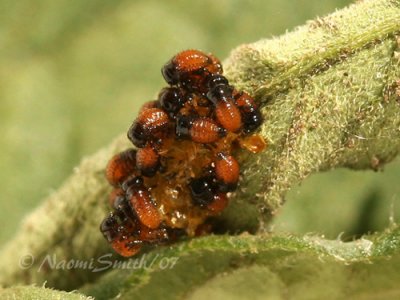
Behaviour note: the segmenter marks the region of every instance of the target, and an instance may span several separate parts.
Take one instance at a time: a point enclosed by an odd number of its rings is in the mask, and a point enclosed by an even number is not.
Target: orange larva
[[[182,73],[191,72],[198,70],[202,68],[205,68],[212,64],[213,62],[209,56],[202,52],[194,49],[189,49],[191,50],[186,50],[179,53],[172,59],[172,62],[178,71]]]
[[[210,118],[199,118],[194,120],[191,127],[189,131],[190,136],[192,141],[199,143],[211,143],[215,142],[219,139],[225,135],[225,131],[220,127]]]
[[[236,105],[233,100],[233,88],[228,85],[228,81],[224,76],[220,75],[215,75],[210,78],[208,84],[210,89],[207,95],[208,99],[214,104],[215,108],[215,115],[217,120],[223,127],[229,131],[233,132],[237,132],[242,126],[242,120],[241,113],[239,109]]]
[[[246,134],[255,131],[262,124],[263,120],[261,113],[257,105],[254,100],[251,96],[244,92],[240,92],[234,91],[235,102],[241,114],[243,122],[243,129]]]
[[[149,101],[144,103],[141,107],[139,111],[139,115],[143,113],[145,111],[152,108],[158,108],[159,106],[159,102],[156,100],[152,100],[154,101]]]
[[[142,111],[137,119],[133,123],[128,132],[128,137],[135,146],[140,147],[144,147],[147,141],[152,140],[158,141],[166,134],[168,127],[169,118],[166,112],[159,108],[149,108]]]
[[[253,111],[258,109],[258,105],[257,105],[252,97],[248,94],[244,92],[239,92],[235,90],[234,90],[233,94],[237,106],[245,111]]]
[[[184,115],[177,118],[176,130],[176,134],[178,138],[185,138],[189,137],[193,141],[199,143],[211,143],[215,142],[226,134],[225,130],[217,125],[217,124],[213,119],[205,117],[200,117],[184,116]]]
[[[140,230],[139,239],[148,244],[157,243],[161,243],[167,241],[169,237],[168,234],[167,230],[164,228],[160,228],[152,229],[143,225],[140,228]]]
[[[137,238],[134,236],[137,231],[137,225],[129,220],[124,216],[122,211],[117,210],[115,213],[111,213],[108,217],[104,219],[100,226],[100,230],[111,245],[114,250],[119,254],[123,256],[128,257],[133,255],[140,251],[141,245],[140,243],[137,243]]]
[[[123,187],[127,192],[126,194],[132,195],[132,189],[134,194],[129,201],[124,196],[120,197],[116,200],[119,204],[114,203],[114,212],[110,213],[108,217],[104,219],[100,226],[100,230],[116,252],[123,256],[128,257],[133,255],[140,251],[141,247],[144,243],[159,243],[168,240],[168,234],[165,228],[159,228],[160,223],[154,223],[155,217],[152,213],[152,208],[147,207],[143,207],[143,199],[149,196],[144,194],[145,190],[138,188],[142,183],[140,177],[131,177]],[[135,208],[132,207],[133,197],[136,197],[137,200]],[[120,190],[116,190],[115,194],[120,194]],[[146,218],[152,222],[153,223],[146,222]]]
[[[208,210],[214,215],[214,214],[218,214],[224,210],[228,204],[228,198],[226,194],[224,193],[217,193],[214,197],[213,201],[207,205]]]
[[[150,177],[155,175],[155,174],[158,170],[160,167],[160,156],[156,150],[149,144],[148,144],[143,148],[138,149],[137,153],[136,154],[136,160],[137,168],[141,171],[142,175]]]
[[[161,222],[161,217],[152,199],[149,191],[143,187],[129,192],[128,201],[138,217],[141,223],[147,227],[153,229],[157,228]]]
[[[236,132],[241,129],[242,125],[242,123],[241,114],[239,110],[232,101],[221,101],[216,104],[215,111],[216,118],[221,125],[221,126],[227,130],[232,132]]]
[[[198,50],[186,50],[179,53],[166,63],[162,69],[162,73],[167,83],[172,85],[181,84],[189,89],[202,89],[207,76],[211,74],[218,74],[222,73],[222,66],[219,60],[212,55],[208,55]]]
[[[106,168],[106,177],[110,184],[114,186],[118,186],[130,175],[135,172],[136,168],[136,150],[132,149],[127,150],[113,156],[109,162]]]
[[[130,257],[136,254],[140,251],[142,246],[141,242],[139,242],[137,238],[129,236],[121,236],[121,237],[111,242],[111,245],[114,250],[115,251],[119,254],[124,257]]]
[[[224,192],[233,191],[236,187],[239,179],[240,171],[240,167],[238,162],[233,156],[224,154],[225,153],[219,153],[215,162],[215,172],[216,178],[220,183],[220,190]]]
[[[142,245],[142,241],[138,238],[139,230],[139,226],[138,222],[135,222],[131,220],[126,220],[118,226],[116,231],[118,236],[111,241],[111,245],[114,250],[122,256],[127,257],[133,256],[141,250]]]

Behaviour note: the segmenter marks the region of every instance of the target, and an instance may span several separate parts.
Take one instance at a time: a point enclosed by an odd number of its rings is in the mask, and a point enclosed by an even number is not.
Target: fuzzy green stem
[[[226,74],[238,87],[256,95],[263,106],[265,119],[261,132],[268,142],[269,149],[256,158],[244,157],[244,177],[242,183],[244,189],[236,194],[242,203],[257,202],[264,222],[269,221],[283,203],[285,193],[313,172],[342,167],[377,170],[396,156],[400,145],[400,39],[398,35],[400,28],[400,1],[379,0],[361,2],[326,17],[312,21],[292,32],[281,37],[241,46],[234,50],[227,62]]]
[[[241,46],[232,53],[225,66],[227,76],[233,84],[254,94],[263,105],[264,123],[260,132],[268,142],[268,148],[261,154],[252,156],[243,152],[240,157],[243,176],[239,191],[232,196],[230,206],[220,219],[229,230],[256,230],[259,225],[268,222],[283,203],[284,195],[289,189],[314,172],[340,167],[349,167],[357,169],[378,169],[397,155],[400,144],[400,54],[398,33],[400,29],[400,2],[392,0],[371,0],[358,3],[324,18],[315,20],[282,37]],[[97,228],[107,212],[107,195],[110,190],[103,175],[105,165],[113,153],[123,150],[129,146],[126,137],[120,137],[107,148],[84,160],[62,187],[52,195],[35,211],[27,217],[20,230],[1,252],[0,270],[0,283],[4,285],[36,283],[40,285],[46,280],[48,286],[64,289],[73,289],[99,276],[90,269],[55,268],[53,257],[58,262],[65,260],[89,260],[111,251]],[[29,268],[21,268],[21,261],[27,253],[36,259]]]

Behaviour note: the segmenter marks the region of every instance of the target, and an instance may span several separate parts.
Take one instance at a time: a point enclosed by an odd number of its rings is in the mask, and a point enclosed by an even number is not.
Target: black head
[[[189,187],[191,194],[194,205],[205,206],[212,202],[214,198],[215,192],[215,185],[211,177],[202,177],[200,178],[192,179],[190,183],[189,182]]]
[[[142,187],[143,185],[143,178],[139,176],[131,176],[123,182],[121,188],[125,191],[127,196],[129,197],[128,193],[129,194],[133,192],[132,191]]]
[[[216,86],[221,85],[229,86],[229,82],[228,82],[227,78],[222,75],[217,74],[213,74],[208,78],[208,82],[207,84],[209,89],[214,89]]]
[[[135,120],[129,129],[127,135],[128,139],[137,147],[141,148],[145,146],[147,139],[147,135],[143,127],[139,122],[136,121]]]
[[[178,115],[176,121],[176,136],[179,138],[183,138],[188,137],[190,133],[189,132],[193,124],[194,117],[185,115]]]
[[[212,89],[211,88],[207,94],[207,98],[216,105],[218,102],[222,101],[226,101],[232,99],[233,95],[233,89],[231,86],[227,85],[216,85]]]
[[[173,87],[169,87],[171,88],[165,88],[160,92],[159,97],[158,97],[161,108],[168,112],[169,116],[171,117],[175,117],[176,115],[185,103],[186,99],[182,92],[179,88]]]
[[[263,121],[263,118],[261,112],[258,110],[254,110],[254,111],[246,113],[242,113],[242,118],[244,126],[243,127],[243,131],[246,133],[250,133],[254,131],[259,128]]]
[[[117,229],[119,225],[118,226],[118,221],[116,217],[113,213],[110,213],[102,222],[100,225],[100,230],[103,234],[106,239],[110,242],[114,240],[117,237],[118,233]]]
[[[177,68],[175,64],[172,60],[170,60],[164,65],[161,71],[164,78],[167,83],[171,85],[175,85],[177,84],[179,80],[179,76]]]

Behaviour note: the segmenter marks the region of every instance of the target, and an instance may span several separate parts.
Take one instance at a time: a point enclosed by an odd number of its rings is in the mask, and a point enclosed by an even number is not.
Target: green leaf
[[[31,300],[46,299],[50,299],[57,300],[55,299],[66,300],[87,300],[94,299],[91,297],[87,297],[83,295],[76,292],[69,292],[59,291],[43,287],[27,286],[16,286],[9,288],[0,288],[0,298],[6,300],[12,300],[16,299],[21,300]]]
[[[94,296],[98,299],[107,299],[118,295],[119,299],[204,299],[209,296],[213,299],[285,299],[292,297],[298,299],[318,299],[324,297],[331,299],[374,297],[394,298],[400,294],[398,266],[400,262],[400,227],[394,226],[383,233],[366,237],[353,242],[330,241],[316,236],[308,236],[301,238],[290,236],[259,235],[223,236],[210,236],[197,239],[149,253],[135,259],[137,263],[131,262],[132,269],[114,270],[104,276],[97,282],[82,289],[84,293]]]

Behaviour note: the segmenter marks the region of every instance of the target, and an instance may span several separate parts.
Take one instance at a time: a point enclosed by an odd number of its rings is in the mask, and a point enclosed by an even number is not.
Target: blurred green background
[[[210,1],[156,1],[44,0],[38,1],[18,0],[0,0],[0,7],[0,150],[0,245],[12,236],[23,216],[60,185],[83,157],[106,145],[117,135],[126,131],[142,103],[152,99],[164,84],[160,72],[161,66],[177,51],[188,48],[196,48],[212,52],[222,59],[228,56],[230,51],[239,45],[282,34],[309,19],[329,13],[348,4],[350,0],[268,0],[240,1],[232,0]],[[387,226],[391,210],[395,214],[400,188],[396,181],[400,163],[388,165],[384,173],[339,171],[313,176],[289,194],[287,204],[274,224],[277,229],[300,233],[309,232],[323,233],[330,237],[336,237],[341,231],[349,235],[382,228]]]

